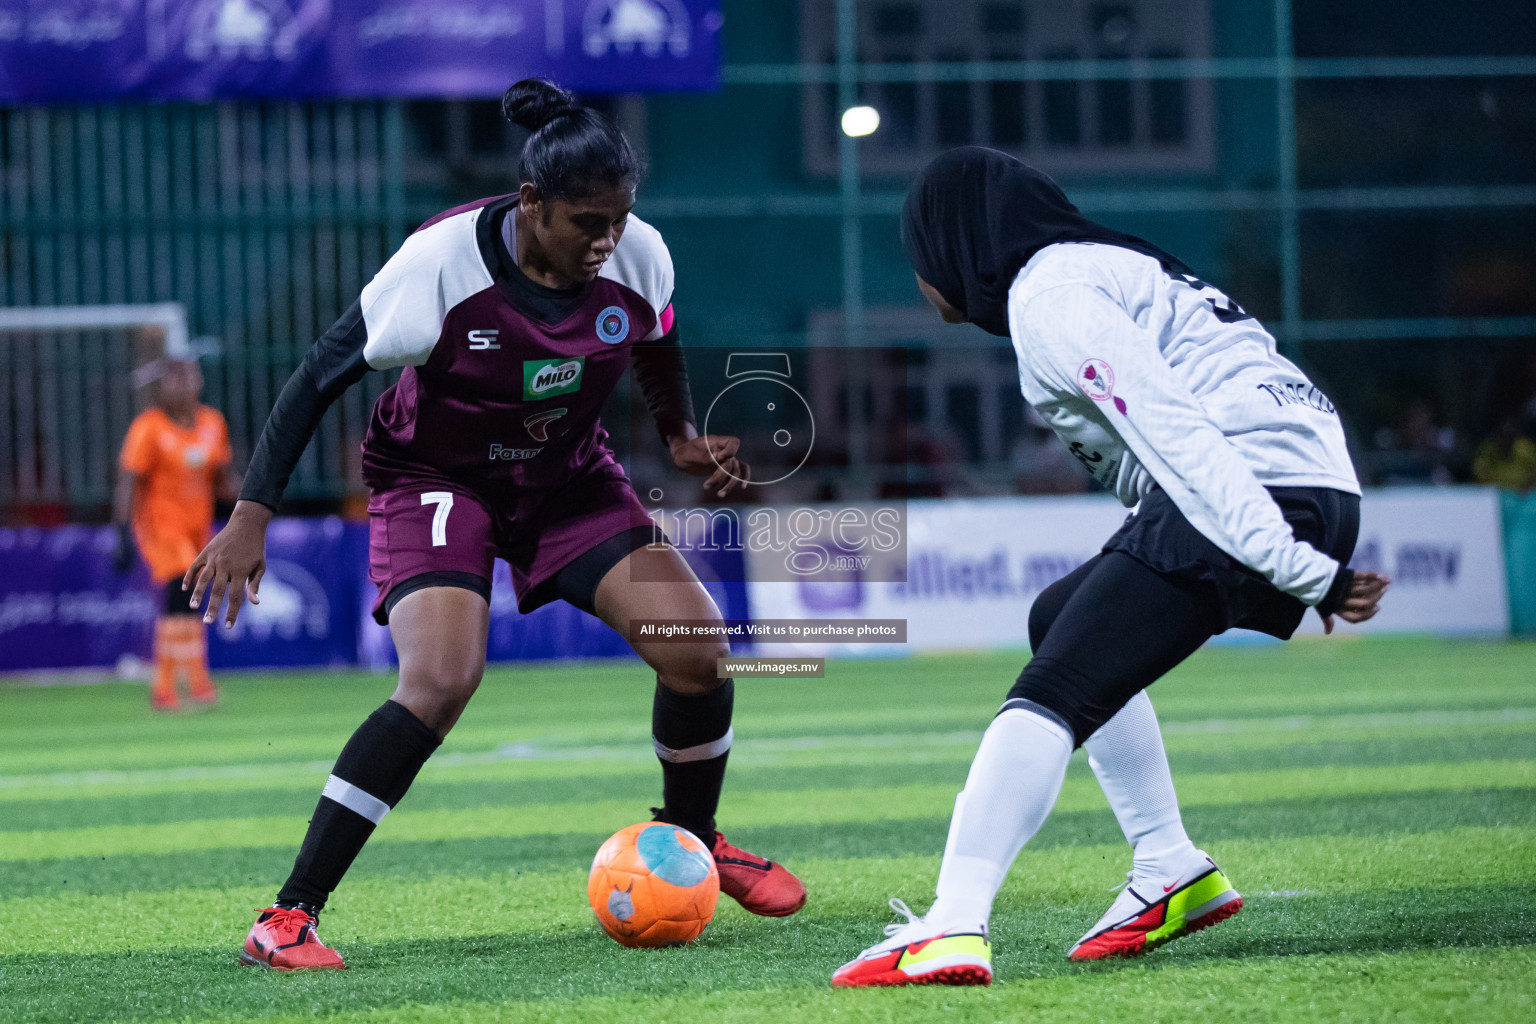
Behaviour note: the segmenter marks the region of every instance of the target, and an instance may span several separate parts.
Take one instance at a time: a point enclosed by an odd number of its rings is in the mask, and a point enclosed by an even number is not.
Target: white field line
[[[1471,711],[1429,711],[1287,717],[1162,721],[1162,731],[1167,735],[1300,732],[1320,728],[1335,730],[1489,725],[1536,721],[1536,706]],[[103,784],[124,785],[219,779],[252,779],[299,774],[322,775],[332,767],[332,760],[109,771],[94,771],[0,776],[0,792],[38,787],[65,788]],[[938,733],[836,734],[796,737],[764,737],[744,744],[753,764],[777,755],[826,749],[843,750],[903,747],[910,750],[976,746],[983,734],[978,729]],[[489,751],[447,753],[431,760],[434,769],[512,761],[613,762],[649,762],[653,757],[650,744],[582,746],[543,745],[527,741],[503,744]]]
[[[1536,721],[1536,707],[1512,707],[1477,711],[1431,710],[1414,712],[1390,712],[1315,716],[1305,715],[1269,718],[1162,721],[1162,731],[1169,735],[1188,734],[1300,731],[1323,727],[1334,729],[1412,727],[1441,725],[1465,726]]]

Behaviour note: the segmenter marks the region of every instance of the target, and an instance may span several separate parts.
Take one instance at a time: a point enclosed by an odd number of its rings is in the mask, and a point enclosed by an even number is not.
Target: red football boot
[[[750,912],[762,916],[782,917],[792,915],[804,906],[807,898],[805,886],[797,877],[781,865],[757,856],[727,842],[723,835],[717,832],[712,852],[717,867],[721,891],[730,896]]]
[[[239,959],[242,964],[276,970],[345,969],[345,963],[336,951],[324,945],[316,931],[317,922],[314,915],[304,909],[272,907],[258,911],[259,916],[249,933]]]

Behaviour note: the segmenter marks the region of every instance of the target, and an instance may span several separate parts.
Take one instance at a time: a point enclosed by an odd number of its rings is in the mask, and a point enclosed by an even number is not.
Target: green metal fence
[[[12,306],[181,302],[187,307],[194,332],[219,338],[219,356],[205,361],[208,399],[230,418],[238,447],[248,452],[272,399],[313,339],[333,321],[399,243],[408,226],[404,206],[401,117],[398,103],[303,103],[31,108],[0,111],[0,159],[5,185],[0,214],[4,264],[0,269],[0,303]],[[94,347],[71,335],[18,335],[8,341],[41,354],[27,378],[13,359],[6,394],[36,386],[51,399],[24,410],[13,400],[1,412],[17,435],[33,429],[51,443],[68,445],[68,431],[53,425],[81,421],[98,398],[101,375],[114,372],[117,395],[129,387],[121,368],[103,364]],[[375,379],[346,397],[325,425],[295,476],[296,495],[333,495],[344,491],[366,411],[385,383]],[[28,482],[33,466],[15,465],[0,483],[0,505],[29,501],[90,507],[108,501],[112,476],[96,472]]]

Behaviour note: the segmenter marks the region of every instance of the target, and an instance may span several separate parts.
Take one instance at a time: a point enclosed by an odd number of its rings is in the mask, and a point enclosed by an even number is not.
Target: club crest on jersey
[[[606,344],[619,344],[628,338],[630,326],[628,315],[622,307],[611,306],[604,309],[598,314],[595,325],[598,338]]]
[[[584,367],[584,356],[561,359],[529,360],[523,362],[524,378],[524,400],[536,400],[579,391]]]
[[[1082,363],[1078,372],[1077,383],[1085,396],[1096,402],[1112,401],[1115,407],[1120,413],[1125,414],[1127,409],[1125,401],[1113,394],[1114,374],[1109,364],[1102,359],[1090,358]]]

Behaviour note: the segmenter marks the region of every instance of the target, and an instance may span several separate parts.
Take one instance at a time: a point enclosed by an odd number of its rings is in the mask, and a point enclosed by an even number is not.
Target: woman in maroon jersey
[[[210,542],[184,578],[194,608],[209,596],[204,622],[213,622],[228,595],[227,624],[233,624],[246,595],[254,604],[264,567],[264,535],[293,469],[327,406],[367,371],[404,366],[402,377],[377,401],[363,446],[363,475],[370,489],[370,576],[379,588],[374,617],[389,625],[401,664],[397,688],[345,745],[323,792],[289,879],[252,928],[240,961],[276,969],[343,967],[342,959],[315,934],[317,914],[378,822],[402,798],[418,771],[452,727],[481,680],[485,664],[492,559],[508,561],[522,612],[560,598],[597,616],[622,635],[656,673],[652,739],[664,772],[660,819],[695,833],[714,851],[723,890],[753,913],[783,917],[804,905],[805,888],[787,869],[727,844],[713,824],[731,739],[732,681],[715,676],[724,641],[689,644],[642,642],[630,634],[636,619],[720,620],[720,612],[684,560],[652,523],[606,443],[598,412],[632,358],[638,382],[676,465],[723,498],[751,479],[733,436],[699,436],[672,311],[673,264],[658,231],[631,214],[640,165],[626,138],[611,122],[547,81],[530,79],[510,87],[502,103],[508,119],[528,129],[518,192],[446,211],[421,225],[364,289],[358,302],[316,343],[277,400],[257,447],[229,526]]]

